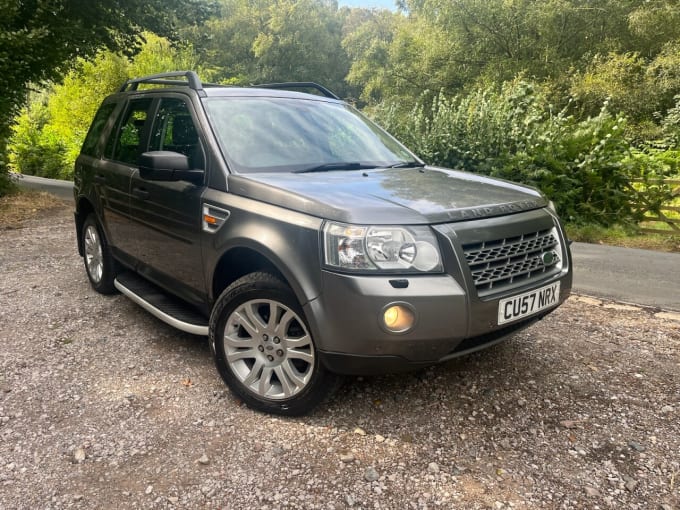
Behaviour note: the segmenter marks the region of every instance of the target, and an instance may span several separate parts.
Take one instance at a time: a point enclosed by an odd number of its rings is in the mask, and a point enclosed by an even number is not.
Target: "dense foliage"
[[[6,145],[13,119],[26,98],[28,85],[61,79],[77,57],[92,57],[103,47],[131,54],[137,50],[141,41],[141,32],[145,27],[163,35],[177,36],[177,27],[189,20],[199,23],[213,12],[212,5],[205,0],[118,0],[114,2],[86,0],[0,0],[0,109],[0,196],[6,188]]]
[[[47,83],[20,114],[12,141],[12,164],[22,172],[68,177],[88,122],[100,98],[128,76],[179,68],[199,68],[203,79],[236,84],[308,80],[319,81],[366,109],[429,163],[455,167],[527,183],[541,188],[571,221],[607,223],[635,221],[638,184],[631,186],[631,180],[678,174],[680,157],[680,4],[673,0],[397,0],[397,11],[339,8],[335,0],[217,0],[218,11],[206,0],[179,3],[163,3],[162,15],[157,18],[159,2],[146,2],[148,10],[134,7],[135,1],[116,2],[118,12],[130,13],[126,19],[111,21],[107,37],[91,40],[68,53],[44,56],[59,64],[17,79],[22,83]],[[74,0],[32,0],[39,7],[35,14],[22,13],[30,22],[19,23],[19,8],[8,10],[13,27],[0,46],[0,69],[8,49],[7,37],[24,40],[17,27],[34,27],[42,5],[59,5],[67,21],[49,37],[59,37],[71,23],[75,26],[71,42],[88,33],[77,16],[65,7],[81,4]],[[146,37],[150,44],[140,45],[141,26],[164,32],[172,39]],[[666,199],[668,189],[650,184],[652,207]],[[31,69],[44,61],[32,56],[24,64]],[[94,27],[106,24],[96,11]],[[11,110],[16,115],[23,91]]]
[[[652,154],[633,149],[626,137],[626,121],[623,116],[610,113],[606,103],[597,115],[581,119],[569,113],[569,107],[556,111],[543,90],[533,84],[520,80],[506,83],[498,90],[491,86],[451,98],[440,94],[431,99],[426,92],[417,104],[407,112],[396,105],[383,103],[372,112],[379,122],[430,163],[452,168],[471,169],[492,176],[525,183],[537,187],[554,200],[561,215],[572,222],[596,221],[603,224],[638,221],[641,217],[635,207],[637,191],[631,184],[631,177],[650,182],[678,170],[677,160],[680,150]],[[657,208],[668,196],[669,189],[657,186],[649,198]]]

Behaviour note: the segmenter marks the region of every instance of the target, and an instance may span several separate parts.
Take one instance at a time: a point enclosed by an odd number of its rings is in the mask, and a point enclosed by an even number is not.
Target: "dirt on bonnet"
[[[97,508],[139,508],[462,509],[549,508],[680,509],[680,322],[677,315],[574,296],[554,314],[500,346],[426,370],[404,375],[349,380],[332,401],[305,418],[281,419],[253,412],[232,398],[215,371],[205,339],[173,331],[122,296],[104,297],[91,290],[76,250],[71,209],[62,206],[0,234],[0,509]]]

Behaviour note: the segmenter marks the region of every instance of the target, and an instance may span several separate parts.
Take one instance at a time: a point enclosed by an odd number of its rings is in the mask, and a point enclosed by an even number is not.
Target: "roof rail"
[[[253,85],[253,87],[258,88],[281,89],[314,89],[320,92],[324,97],[340,100],[340,98],[330,90],[323,86],[313,82],[290,82],[286,83],[274,83]]]
[[[191,89],[198,91],[203,91],[204,86],[212,87],[221,85],[202,83],[196,72],[192,71],[171,71],[173,72],[160,73],[127,80],[120,88],[118,92],[137,91],[140,84],[179,86],[187,86]],[[340,100],[339,96],[335,94],[327,88],[314,82],[288,82],[284,83],[273,83],[252,85],[256,88],[283,89],[313,89],[319,92],[325,97],[333,99]]]
[[[181,86],[187,86],[192,89],[198,91],[203,90],[203,85],[197,74],[193,71],[176,71],[156,74],[128,80],[120,87],[119,92],[132,91],[138,90],[138,84],[170,85]],[[186,78],[186,80],[175,79],[182,77]]]

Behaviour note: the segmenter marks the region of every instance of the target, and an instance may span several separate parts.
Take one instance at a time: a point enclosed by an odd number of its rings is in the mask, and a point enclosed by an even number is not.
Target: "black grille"
[[[484,296],[527,283],[557,272],[560,266],[560,247],[557,235],[554,229],[548,229],[524,234],[519,236],[463,245],[466,259],[479,295]]]

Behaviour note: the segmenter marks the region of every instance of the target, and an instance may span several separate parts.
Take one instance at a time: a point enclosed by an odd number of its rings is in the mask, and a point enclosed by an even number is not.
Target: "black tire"
[[[328,372],[321,363],[303,312],[295,296],[289,287],[279,279],[269,273],[257,272],[244,276],[233,283],[219,296],[210,318],[210,343],[218,371],[233,393],[249,407],[263,412],[291,416],[306,414],[332,394],[339,385],[341,379],[338,375]]]
[[[86,272],[89,280],[93,288],[98,292],[102,294],[112,294],[116,292],[114,282],[117,272],[117,265],[111,254],[108,244],[100,226],[94,214],[89,214],[83,224],[81,235],[84,256],[83,256]]]

